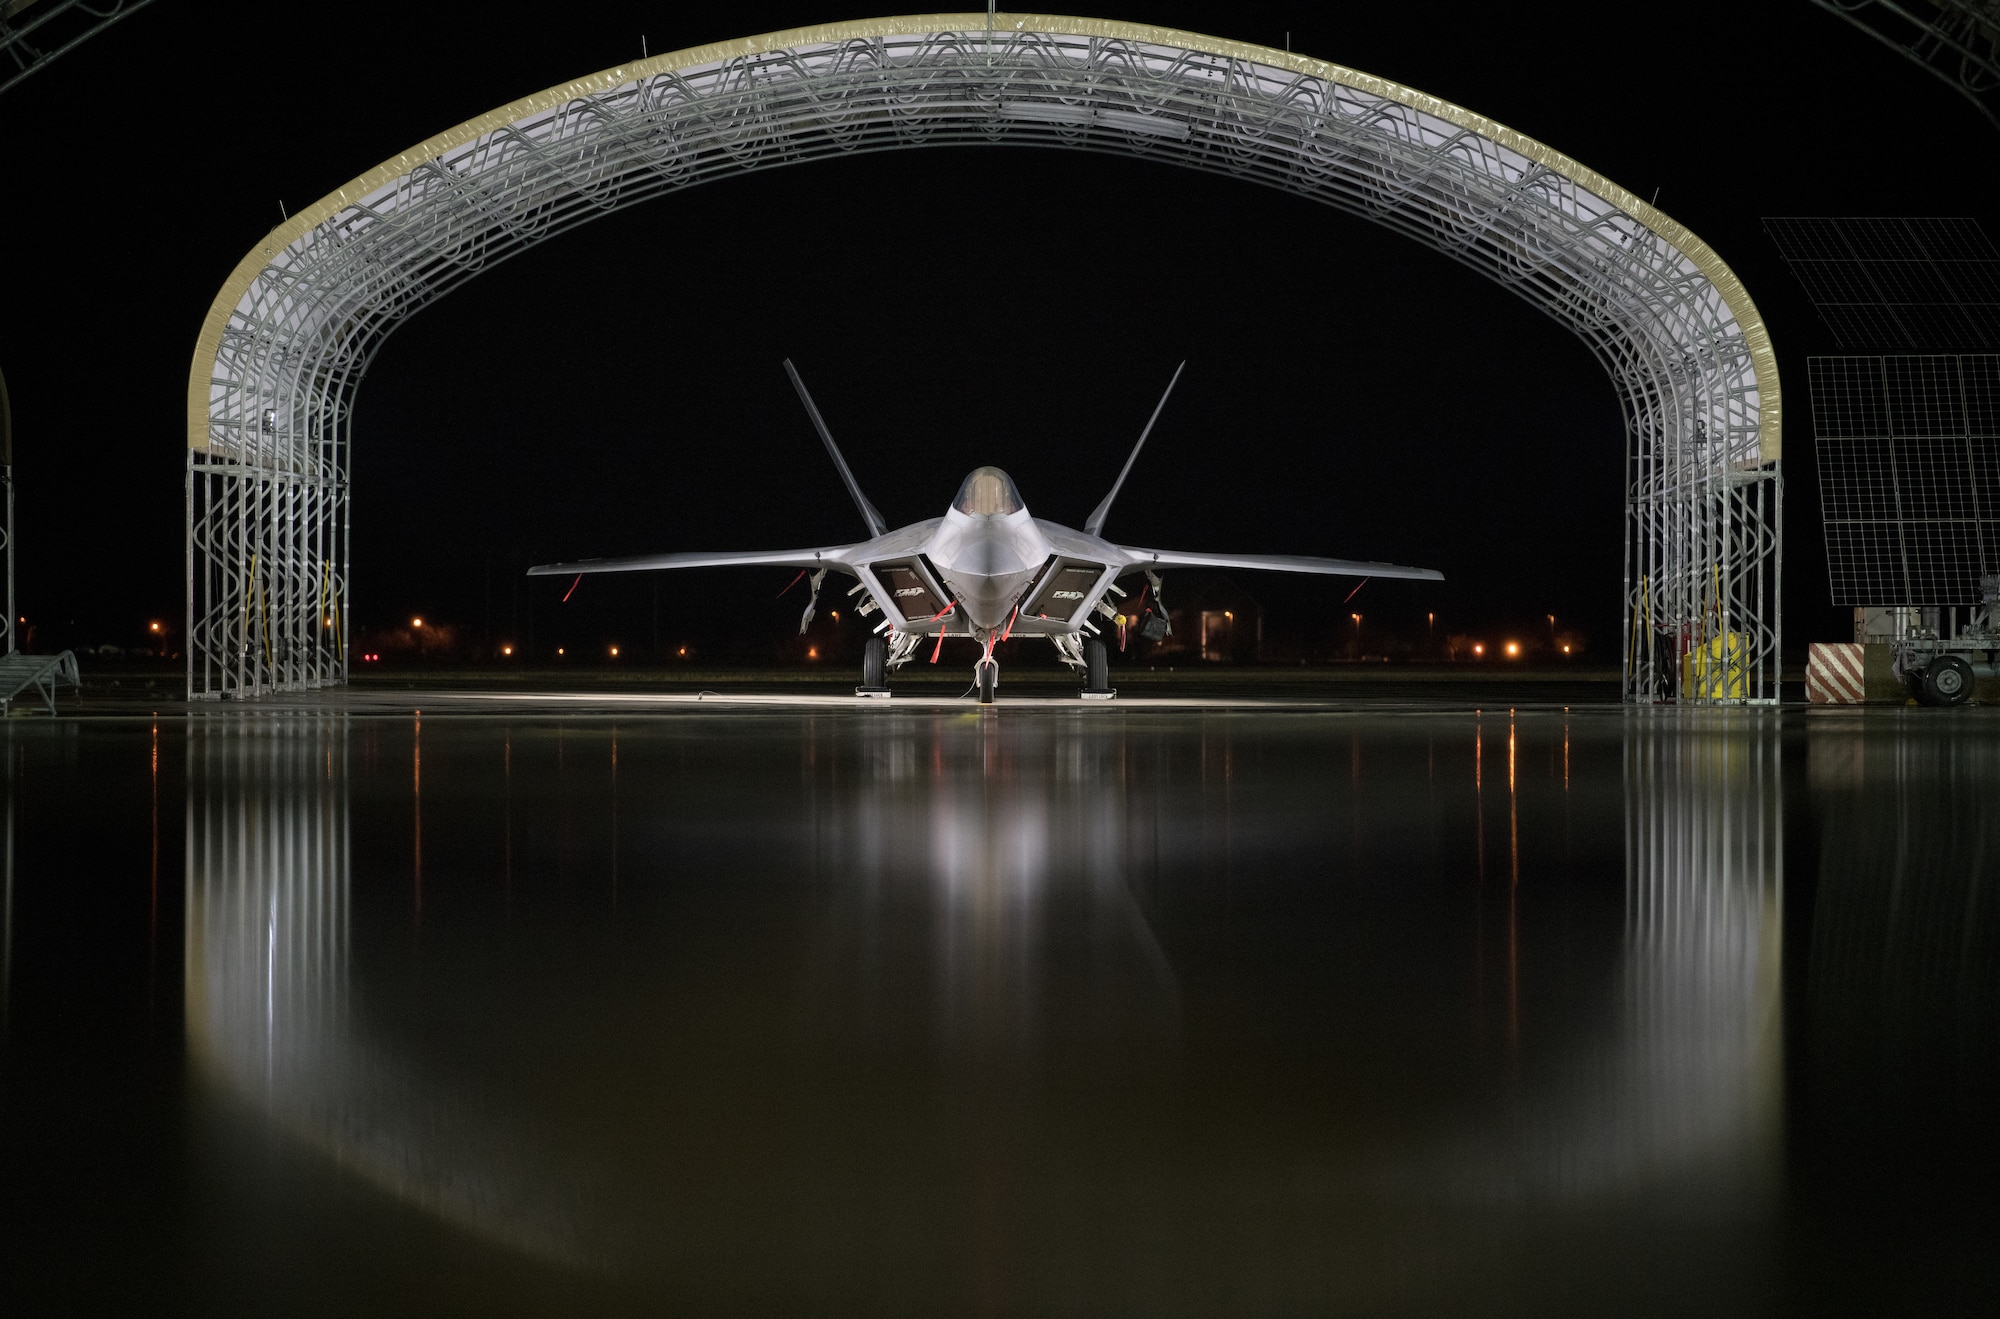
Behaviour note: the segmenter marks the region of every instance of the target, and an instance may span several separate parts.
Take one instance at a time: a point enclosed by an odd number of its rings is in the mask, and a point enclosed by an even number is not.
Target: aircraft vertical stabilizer
[[[1093,536],[1099,535],[1113,503],[1179,378],[1186,365],[1185,359],[1178,367],[1110,491],[1086,521],[1084,531]]]
[[[868,526],[871,536],[882,536],[887,530],[885,520],[863,493],[802,380],[789,358],[782,363],[788,375],[839,472],[840,476]]]

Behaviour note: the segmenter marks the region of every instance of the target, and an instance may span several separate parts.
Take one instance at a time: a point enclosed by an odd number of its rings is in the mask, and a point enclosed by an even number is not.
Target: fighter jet
[[[1186,364],[1178,367],[1110,491],[1079,530],[1031,516],[1013,480],[997,466],[980,466],[967,475],[944,515],[891,530],[864,494],[791,360],[783,365],[871,535],[855,543],[796,550],[671,553],[546,564],[528,569],[533,577],[729,566],[796,567],[808,576],[810,595],[800,627],[802,633],[814,615],[822,585],[830,571],[857,579],[848,596],[861,596],[856,612],[864,618],[880,614],[864,652],[859,695],[887,697],[889,676],[928,648],[934,663],[948,638],[969,640],[980,649],[973,680],[980,704],[992,704],[999,683],[995,644],[1015,636],[1046,636],[1064,662],[1084,677],[1084,697],[1111,698],[1104,628],[1111,625],[1157,641],[1170,633],[1159,570],[1170,568],[1252,569],[1373,578],[1443,580],[1437,570],[1308,556],[1195,553],[1120,545],[1100,535],[1112,506]],[[1117,583],[1137,573],[1145,577],[1136,597]]]

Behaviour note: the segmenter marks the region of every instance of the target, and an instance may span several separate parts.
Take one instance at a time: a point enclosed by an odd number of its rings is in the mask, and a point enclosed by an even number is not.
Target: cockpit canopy
[[[971,472],[965,479],[953,504],[954,508],[963,513],[978,516],[1003,516],[1019,511],[1023,505],[1014,483],[1005,472],[995,466],[982,466]]]

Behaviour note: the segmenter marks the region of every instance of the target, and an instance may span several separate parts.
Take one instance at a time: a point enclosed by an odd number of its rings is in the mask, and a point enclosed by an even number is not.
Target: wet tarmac
[[[0,1146],[8,1222],[0,1307],[11,1313],[1729,1314],[1969,1312],[1995,1299],[2000,1158],[2000,711],[1654,711],[1551,703],[1015,700],[986,710],[953,701],[376,693],[196,711],[0,723],[8,796]]]

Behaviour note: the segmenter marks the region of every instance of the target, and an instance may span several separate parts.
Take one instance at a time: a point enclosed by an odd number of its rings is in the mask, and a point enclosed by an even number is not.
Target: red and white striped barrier
[[[1864,649],[1860,643],[1809,643],[1806,687],[1808,702],[1816,704],[1859,704],[1865,700]]]

